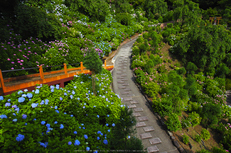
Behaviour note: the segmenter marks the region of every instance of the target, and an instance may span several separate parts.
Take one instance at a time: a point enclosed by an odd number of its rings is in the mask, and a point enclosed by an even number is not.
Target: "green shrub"
[[[196,134],[194,138],[195,140],[195,141],[199,143],[199,141],[200,143],[202,139],[200,135],[198,133],[197,136]]]
[[[194,128],[195,126],[200,124],[201,120],[201,118],[199,114],[195,112],[191,112],[193,113],[190,113],[187,119],[191,122],[191,123]]]
[[[167,69],[165,69],[165,65],[162,65],[157,68],[157,69],[159,73],[163,73],[167,72]]]
[[[174,27],[173,26],[173,24],[171,23],[167,23],[167,27],[170,28]]]
[[[138,46],[135,45],[132,49],[132,54],[135,55],[139,55],[140,54],[140,50]]]
[[[183,142],[187,145],[189,142],[189,136],[188,136],[184,134],[183,137]]]
[[[145,91],[145,92],[148,96],[152,98],[156,96],[160,89],[160,87],[157,83],[153,82],[149,82],[149,83],[143,85],[143,87]]]
[[[202,150],[195,152],[198,153],[212,153],[210,151],[203,149]]]
[[[168,118],[166,122],[167,128],[171,131],[177,132],[176,131],[181,129],[181,123],[180,123],[178,115],[174,113],[172,113]]]
[[[210,139],[211,135],[210,137],[210,132],[207,130],[203,128],[201,132],[201,135],[202,139],[206,141]]]
[[[187,119],[185,119],[181,121],[182,126],[183,128],[187,128],[191,127],[191,124],[189,120]]]
[[[117,13],[116,16],[116,20],[123,25],[127,25],[125,26],[131,25],[132,20],[133,20],[130,14],[128,13]]]
[[[184,67],[177,70],[177,71],[179,75],[183,75],[186,74],[186,71]]]

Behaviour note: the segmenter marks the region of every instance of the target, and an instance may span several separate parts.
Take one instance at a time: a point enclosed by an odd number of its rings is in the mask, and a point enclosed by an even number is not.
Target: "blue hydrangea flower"
[[[25,115],[24,113],[22,116],[22,119],[26,119],[27,117],[26,113]]]
[[[109,115],[106,116],[109,117]]]
[[[108,143],[108,141],[107,140],[103,140],[103,142],[106,146]]]
[[[28,89],[24,89],[24,92],[28,92]]]
[[[34,121],[36,121],[36,118],[34,118]]]
[[[55,106],[55,110],[56,109],[59,107]]]
[[[65,96],[67,96],[67,93],[64,93]]]
[[[110,132],[110,129],[108,129],[108,132]]]
[[[17,138],[16,136],[16,141],[22,141],[24,139],[24,135],[20,134],[18,134]]]
[[[128,139],[130,139],[130,136],[128,136]]]
[[[35,94],[39,94],[39,89],[36,89],[35,92]]]
[[[45,104],[44,103],[44,100],[42,100],[40,104],[41,105]]]
[[[83,136],[85,137],[83,138],[88,139],[88,136],[86,135]]]
[[[11,103],[5,103],[5,107],[11,106]]]
[[[54,89],[54,88],[53,84],[51,87],[50,85],[50,89]]]
[[[75,140],[74,146],[75,145],[80,145],[80,141],[79,140]]]
[[[54,92],[54,89],[51,89],[51,92]]]
[[[78,100],[80,100],[79,96],[77,99]]]
[[[79,127],[80,129],[82,128],[80,127]]]
[[[14,110],[17,111],[18,114],[20,109],[18,108],[17,108]]]
[[[85,127],[82,128],[85,129]]]
[[[14,116],[17,116],[15,115],[17,114],[13,113]]]
[[[89,151],[90,149],[90,147],[86,147],[86,150]]]
[[[107,126],[110,124],[106,123],[106,127]]]
[[[12,100],[10,99],[6,100],[9,102]]]
[[[102,131],[97,131],[97,134],[100,134],[101,132]]]
[[[74,86],[75,89],[78,87]]]
[[[27,125],[27,123],[24,124]]]
[[[54,110],[58,113],[60,112],[58,110]]]
[[[69,115],[72,117],[73,117],[73,115]]]
[[[61,96],[60,98],[61,102],[63,99]]]
[[[23,91],[21,90],[19,90],[18,93],[19,94],[23,93]]]
[[[70,98],[73,99],[73,95],[70,95]]]
[[[94,153],[98,153],[97,149],[96,151],[92,152]]]
[[[75,91],[72,91],[73,96],[75,93]]]
[[[77,134],[77,131],[74,131],[74,134]]]
[[[3,114],[2,116],[1,114],[1,119],[6,118],[7,118],[7,116]]]
[[[33,96],[33,94],[31,93],[27,93],[27,97],[30,98],[34,97]]]
[[[46,124],[46,127],[50,127],[50,124]]]
[[[85,106],[82,107],[85,109]]]
[[[55,121],[54,124],[57,124],[59,122]]]
[[[48,145],[48,142],[43,143],[39,142],[41,146],[43,146],[45,149]]]
[[[33,103],[31,104],[32,108],[36,108],[38,105],[38,103]]]
[[[64,128],[63,124],[60,124],[60,129],[63,129]]]
[[[68,90],[68,93],[70,93],[70,90]]]
[[[96,116],[99,118],[99,115]]]
[[[70,141],[69,140],[68,145],[71,145],[73,143]]]
[[[43,126],[46,122],[45,121],[41,121],[41,123]]]
[[[49,101],[48,99],[45,99],[45,105],[47,105]]]
[[[100,140],[100,137],[97,137],[97,140]]]
[[[59,89],[59,85],[56,85],[56,89]]]
[[[18,100],[19,104],[20,103],[25,101],[25,98],[23,97],[19,97]]]
[[[66,112],[63,113],[66,114]]]

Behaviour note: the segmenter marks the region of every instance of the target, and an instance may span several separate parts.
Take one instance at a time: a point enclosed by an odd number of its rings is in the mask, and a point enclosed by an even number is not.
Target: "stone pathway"
[[[123,98],[122,102],[130,108],[128,109],[133,109],[133,114],[136,118],[137,122],[136,127],[135,126],[137,132],[136,137],[142,140],[142,143],[145,149],[150,153],[154,152],[167,153],[180,153],[173,144],[165,130],[161,126],[156,116],[152,113],[150,109],[152,109],[144,97],[140,92],[137,86],[135,85],[132,70],[130,69],[131,59],[131,52],[132,52],[131,48],[136,39],[135,39],[122,46],[117,54],[115,59],[114,68],[112,73],[113,79],[113,91],[121,97]]]

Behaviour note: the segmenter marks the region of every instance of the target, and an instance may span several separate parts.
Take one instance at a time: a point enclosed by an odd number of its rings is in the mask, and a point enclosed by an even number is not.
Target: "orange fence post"
[[[41,64],[39,67],[40,75],[40,77],[43,81],[44,77],[42,65]]]
[[[105,66],[105,70],[106,68],[106,58],[104,64]]]
[[[83,62],[79,62],[81,63],[81,72],[83,72]]]
[[[65,62],[64,64],[64,71],[66,75],[67,73],[67,66]]]
[[[0,79],[3,92],[3,95],[5,91],[4,80],[3,78],[1,68],[0,71]]]

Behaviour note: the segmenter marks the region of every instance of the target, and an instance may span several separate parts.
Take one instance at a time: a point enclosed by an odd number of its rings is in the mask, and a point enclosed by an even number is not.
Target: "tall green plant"
[[[95,86],[95,74],[101,73],[102,69],[103,69],[102,66],[103,63],[99,57],[98,53],[92,48],[87,51],[87,54],[84,58],[84,60],[83,65],[92,72],[92,87],[94,95],[96,95]]]

